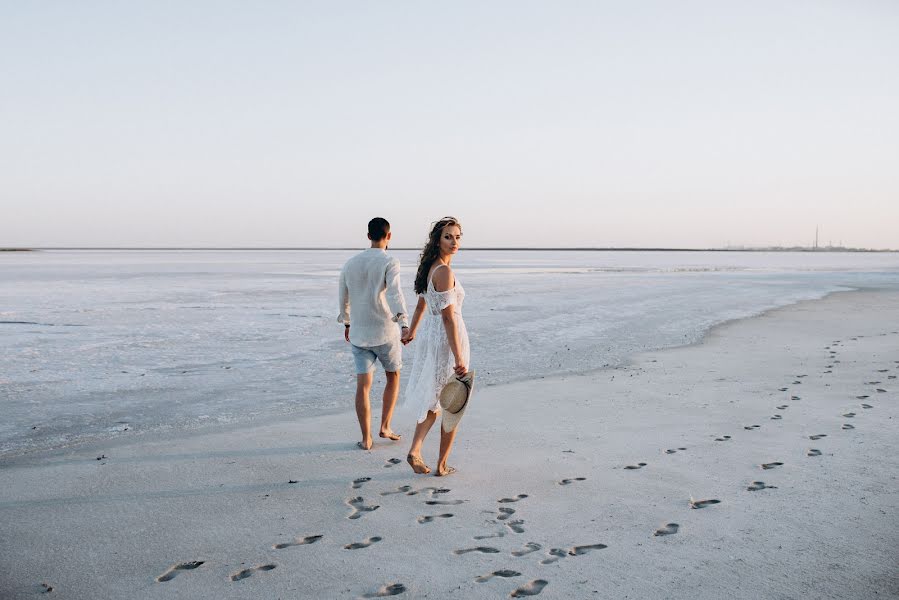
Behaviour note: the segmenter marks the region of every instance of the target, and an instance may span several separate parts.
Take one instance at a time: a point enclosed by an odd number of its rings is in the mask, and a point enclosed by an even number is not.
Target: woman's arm
[[[459,342],[453,305],[451,305],[441,310],[441,316],[443,324],[445,328],[449,345],[455,359],[454,370],[458,376],[464,375],[467,371],[467,366],[462,355],[460,343]]]
[[[467,372],[467,366],[463,357],[460,345],[453,304],[452,304],[441,310],[441,318],[445,328],[450,349],[455,359],[454,370],[457,375],[462,376]],[[436,290],[441,292],[449,290],[454,287],[454,277],[450,267],[437,269],[434,273],[433,278],[434,285]]]
[[[406,337],[402,338],[401,340],[404,345],[407,344],[413,340],[415,336],[426,306],[426,302],[424,296],[420,295],[418,299],[411,323],[407,333]]]

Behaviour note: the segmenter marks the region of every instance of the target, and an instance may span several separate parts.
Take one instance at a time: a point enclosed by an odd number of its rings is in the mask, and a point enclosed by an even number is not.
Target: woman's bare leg
[[[439,455],[437,469],[437,474],[443,475],[448,472],[447,461],[448,457],[452,448],[458,427],[457,427],[450,432],[444,432],[441,426],[440,454]]]
[[[436,419],[437,413],[429,411],[426,417],[422,422],[417,424],[407,459],[413,469],[417,473],[426,473],[430,472],[430,468],[425,465],[421,458],[421,447],[426,436]]]

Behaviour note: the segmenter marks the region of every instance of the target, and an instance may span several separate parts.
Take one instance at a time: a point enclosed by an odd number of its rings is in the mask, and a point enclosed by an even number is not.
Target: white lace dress
[[[437,292],[430,277],[424,297],[427,307],[418,331],[412,345],[415,350],[415,357],[403,401],[405,411],[415,416],[418,423],[423,422],[427,416],[428,411],[439,413],[441,409],[439,402],[439,394],[444,386],[454,375],[455,358],[452,353],[440,313],[445,308],[453,304],[458,339],[464,362],[470,368],[470,348],[468,335],[461,313],[465,292],[457,277],[453,288],[444,292]]]

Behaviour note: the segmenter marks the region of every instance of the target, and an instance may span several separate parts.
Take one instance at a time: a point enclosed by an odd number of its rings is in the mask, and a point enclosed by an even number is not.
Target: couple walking
[[[369,395],[376,361],[381,361],[386,376],[379,437],[395,440],[401,439],[391,428],[393,412],[399,393],[403,346],[415,341],[416,357],[403,402],[404,408],[416,415],[417,423],[407,461],[416,473],[428,473],[432,470],[422,460],[421,447],[438,414],[443,411],[439,455],[435,475],[442,476],[456,471],[446,463],[457,432],[456,426],[466,407],[474,373],[468,371],[470,354],[468,337],[461,313],[465,292],[452,271],[451,263],[459,248],[462,234],[460,223],[455,218],[446,217],[434,223],[420,257],[414,287],[418,299],[410,324],[400,282],[400,262],[386,253],[391,236],[389,223],[384,218],[373,218],[367,226],[371,247],[348,260],[341,270],[339,284],[339,321],[345,324],[345,340],[351,344],[357,378],[355,404],[362,435],[359,447],[365,450],[372,448]]]

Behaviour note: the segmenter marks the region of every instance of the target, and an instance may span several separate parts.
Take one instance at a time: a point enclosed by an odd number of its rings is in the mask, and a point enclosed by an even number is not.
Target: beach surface
[[[451,462],[459,471],[446,479],[413,474],[405,461],[411,427],[396,423],[405,440],[394,444],[377,438],[373,451],[358,451],[356,418],[351,412],[187,435],[154,435],[1,459],[0,471],[0,598],[373,598],[505,598],[885,598],[899,595],[899,456],[899,292],[870,290],[835,294],[715,327],[699,344],[639,355],[622,367],[569,375],[478,388],[462,423]],[[435,466],[437,428],[427,440],[424,459]],[[378,416],[380,389],[374,389],[372,413]]]

